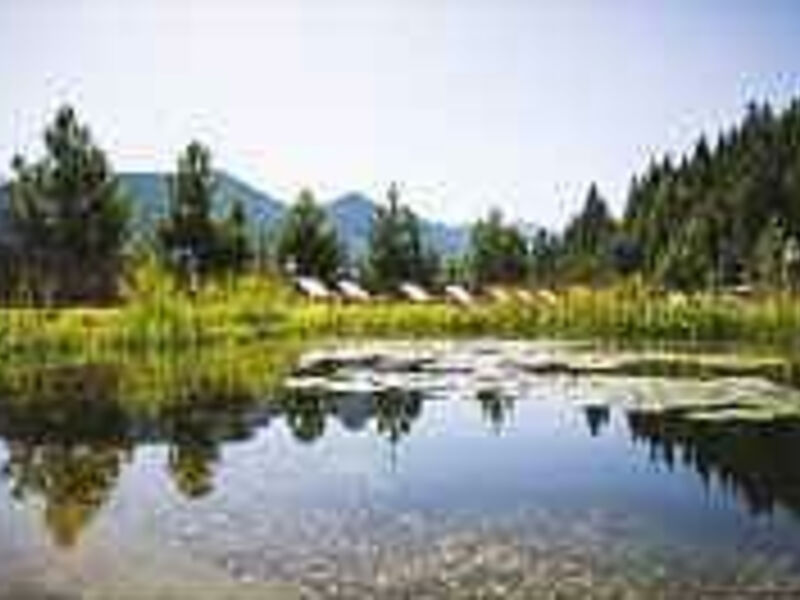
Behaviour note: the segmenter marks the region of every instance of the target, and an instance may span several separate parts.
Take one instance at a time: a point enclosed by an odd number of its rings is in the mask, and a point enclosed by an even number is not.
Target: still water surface
[[[566,597],[675,596],[779,590],[800,595],[800,423],[792,414],[738,416],[731,408],[761,396],[793,405],[798,391],[760,376],[695,372],[668,375],[654,368],[630,374],[595,369],[615,355],[556,345],[481,341],[449,344],[381,344],[306,352],[261,388],[200,377],[149,388],[147,402],[137,398],[130,366],[95,365],[37,369],[4,384],[0,405],[0,598],[97,598],[536,597],[558,590]],[[717,412],[726,418],[700,418]]]

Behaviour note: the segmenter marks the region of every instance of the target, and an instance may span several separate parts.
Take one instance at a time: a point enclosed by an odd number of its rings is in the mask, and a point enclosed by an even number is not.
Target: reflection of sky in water
[[[34,495],[12,502],[6,481],[0,484],[0,581],[6,576],[81,587],[87,582],[169,578],[216,581],[249,572],[251,577],[293,576],[318,555],[356,556],[367,547],[431,546],[437,538],[454,532],[502,530],[538,544],[596,544],[599,551],[613,555],[616,546],[636,545],[690,562],[698,552],[710,560],[738,561],[757,556],[800,558],[800,527],[796,518],[781,507],[754,517],[738,490],[712,476],[707,483],[678,457],[672,466],[655,457],[645,441],[634,441],[624,409],[587,408],[563,400],[564,385],[542,380],[534,394],[503,404],[483,404],[472,397],[425,401],[395,444],[379,433],[371,397],[335,398],[346,414],[324,416],[324,432],[311,442],[300,443],[283,413],[256,420],[261,425],[208,455],[208,492],[192,498],[183,493],[170,469],[175,449],[162,441],[139,443],[125,459],[103,505],[88,519],[73,548],[55,548],[47,530],[42,500]],[[0,443],[0,462],[8,463],[9,449]]]

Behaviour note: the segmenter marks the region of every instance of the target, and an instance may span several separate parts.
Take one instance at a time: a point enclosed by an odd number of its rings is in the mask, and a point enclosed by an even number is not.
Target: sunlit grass
[[[533,295],[533,301],[513,300],[503,302],[484,299],[466,307],[442,301],[422,304],[391,300],[349,304],[341,301],[309,302],[293,294],[284,284],[272,278],[253,275],[209,281],[191,296],[177,285],[172,277],[149,262],[137,266],[124,289],[123,301],[110,308],[0,308],[0,351],[5,362],[80,360],[93,361],[152,353],[162,356],[172,352],[184,355],[188,349],[255,344],[263,341],[341,337],[435,338],[440,337],[571,338],[632,341],[742,342],[791,349],[800,348],[800,299],[787,293],[775,293],[745,298],[709,293],[682,295],[656,292],[639,283],[600,289],[571,287],[552,294]]]
[[[800,345],[800,302],[787,294],[744,299],[707,294],[688,296],[656,294],[640,288],[621,287],[602,290],[575,288],[563,291],[553,298],[540,298],[529,303],[519,301],[479,303],[472,307],[441,303],[427,305],[393,302],[364,305],[300,303],[287,312],[286,330],[306,336],[323,335],[332,336],[383,337],[495,336],[524,338],[553,337],[611,340],[628,340],[722,342],[740,341],[792,349]]]
[[[245,344],[275,335],[288,305],[288,291],[272,279],[254,276],[246,276],[208,282],[195,294],[189,294],[177,286],[172,277],[148,263],[136,269],[124,291],[123,301],[117,306],[105,308],[32,308],[8,307],[0,309],[0,348],[5,360],[56,360],[66,357],[94,360],[148,352],[183,351],[188,348],[234,343]]]

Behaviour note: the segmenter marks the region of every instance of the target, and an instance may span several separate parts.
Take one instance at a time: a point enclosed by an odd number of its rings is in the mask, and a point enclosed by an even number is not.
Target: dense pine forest
[[[769,105],[750,105],[742,124],[720,135],[713,143],[701,137],[692,152],[675,162],[667,158],[653,164],[633,182],[621,227],[623,238],[635,251],[635,268],[669,285],[688,287],[751,282],[769,285],[790,284],[797,281],[798,246],[797,237],[800,233],[800,101],[795,101],[784,111],[776,115]]]
[[[584,205],[560,233],[526,227],[507,221],[497,208],[471,226],[468,249],[460,255],[442,256],[420,232],[419,217],[402,201],[397,185],[389,186],[386,203],[375,210],[365,254],[350,257],[312,191],[304,189],[274,229],[255,236],[239,199],[228,197],[222,210],[213,205],[217,176],[210,149],[194,141],[178,154],[174,173],[169,176],[169,206],[152,231],[132,235],[130,217],[137,201],[123,190],[107,156],[71,107],[62,107],[44,133],[45,156],[32,161],[18,155],[12,162],[12,179],[3,193],[2,288],[5,299],[33,304],[111,302],[118,298],[121,285],[136,265],[151,258],[189,287],[211,278],[254,272],[306,274],[330,281],[345,277],[358,279],[376,291],[391,293],[403,281],[414,280],[432,287],[455,281],[476,288],[498,284],[555,287],[574,284],[605,286],[633,277],[655,288],[691,291],[724,288],[793,289],[800,277],[800,99],[777,114],[768,104],[750,104],[741,122],[712,141],[703,135],[684,156],[657,158],[632,180],[622,215],[615,217],[595,183],[589,186]]]
[[[546,264],[537,266],[541,272],[549,272],[554,280],[607,282],[614,277],[639,274],[652,283],[685,290],[751,284],[768,287],[791,286],[798,281],[800,218],[800,101],[795,101],[784,111],[777,115],[769,105],[750,104],[743,121],[711,142],[703,135],[691,151],[676,159],[670,156],[655,160],[632,181],[622,217],[616,221],[595,187],[591,187],[582,212],[572,220],[560,238],[543,239],[533,245],[534,271],[540,255]]]

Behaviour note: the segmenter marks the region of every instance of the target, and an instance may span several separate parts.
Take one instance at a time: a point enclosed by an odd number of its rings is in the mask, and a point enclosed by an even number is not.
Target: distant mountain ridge
[[[225,172],[219,172],[214,201],[215,214],[224,214],[230,202],[237,199],[241,201],[254,234],[274,232],[287,209],[288,204]],[[120,188],[129,196],[132,205],[131,225],[134,235],[145,235],[153,231],[158,221],[166,216],[168,208],[168,182],[166,173],[152,172],[126,172],[119,174]],[[362,192],[350,192],[322,204],[351,258],[362,256],[367,248],[373,217],[377,203]],[[455,256],[467,248],[469,233],[466,227],[428,219],[420,218],[423,239],[444,256]],[[8,237],[8,212],[10,200],[7,183],[0,185],[0,237]]]
[[[167,216],[169,192],[167,174],[155,172],[127,172],[119,175],[120,185],[124,193],[128,195],[132,204],[133,231],[144,231],[153,228],[159,220]],[[214,209],[217,214],[223,213],[228,203],[236,198],[243,203],[248,218],[256,227],[279,219],[285,209],[284,203],[252,187],[246,183],[226,173],[218,173],[214,202]]]
[[[214,200],[216,214],[223,214],[228,203],[236,199],[242,202],[249,222],[254,232],[271,232],[278,226],[289,204],[225,172],[219,172],[217,178],[218,182]],[[350,256],[361,257],[367,248],[373,216],[378,204],[362,192],[350,192],[322,204],[326,211],[340,238],[345,245]],[[133,206],[132,211],[133,231],[138,232],[151,231],[157,222],[166,215],[168,204],[167,174],[155,172],[126,172],[119,175],[121,188],[129,195]],[[468,239],[468,230],[464,227],[427,219],[420,218],[423,238],[444,256],[451,256],[466,250]]]

